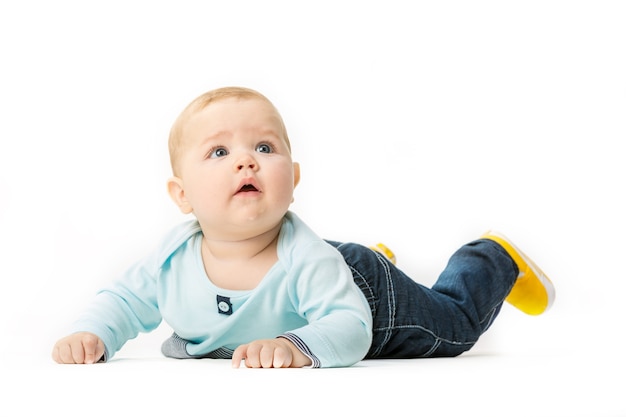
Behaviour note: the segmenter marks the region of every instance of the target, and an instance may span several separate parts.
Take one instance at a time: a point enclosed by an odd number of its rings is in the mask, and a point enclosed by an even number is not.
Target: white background
[[[47,369],[48,381],[55,381],[58,367],[50,367],[50,348],[97,289],[147,252],[168,228],[184,219],[166,195],[165,182],[170,174],[166,143],[170,125],[187,103],[205,90],[236,84],[257,89],[269,97],[283,114],[303,174],[292,208],[323,237],[365,243],[385,242],[397,255],[400,266],[425,285],[431,285],[453,251],[491,227],[505,233],[539,263],[556,284],[558,298],[551,313],[532,319],[505,307],[498,321],[475,350],[498,358],[520,355],[568,355],[567,376],[545,371],[555,390],[574,377],[593,388],[608,412],[623,409],[607,379],[624,372],[624,262],[626,226],[624,194],[626,121],[626,7],[618,1],[467,1],[463,2],[341,1],[266,1],[53,1],[1,2],[0,7],[0,251],[2,288],[0,292],[1,354],[5,369]],[[119,355],[159,357],[159,343],[169,330],[165,328],[131,342]],[[452,381],[456,360],[440,365]],[[576,372],[580,364],[592,375]]]

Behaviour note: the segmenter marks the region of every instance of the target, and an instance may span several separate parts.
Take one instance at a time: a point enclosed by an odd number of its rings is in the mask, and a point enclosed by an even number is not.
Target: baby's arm
[[[239,368],[241,361],[245,359],[245,365],[249,368],[288,368],[286,367],[299,368],[311,365],[311,359],[305,355],[290,341],[284,338],[258,340],[239,346],[232,355],[232,367]]]
[[[85,332],[78,332],[70,335],[59,340],[53,348],[52,357],[57,363],[64,364],[92,364],[97,362],[101,359],[105,352],[105,347],[101,339],[93,333]]]

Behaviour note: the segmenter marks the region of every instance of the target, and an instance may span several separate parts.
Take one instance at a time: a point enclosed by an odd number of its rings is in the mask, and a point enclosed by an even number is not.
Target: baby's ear
[[[298,162],[294,162],[293,164],[294,174],[294,188],[299,184],[300,180],[300,165]]]
[[[167,187],[169,195],[173,202],[178,206],[180,210],[183,214],[187,214],[192,213],[193,210],[185,196],[183,181],[177,177],[173,177],[167,180]]]

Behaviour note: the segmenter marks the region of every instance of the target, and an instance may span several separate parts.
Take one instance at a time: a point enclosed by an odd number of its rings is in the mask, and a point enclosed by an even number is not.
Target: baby
[[[193,100],[176,120],[170,132],[169,147],[173,176],[167,184],[170,197],[184,214],[193,214],[194,219],[173,228],[150,255],[132,266],[122,277],[98,293],[92,305],[75,323],[71,334],[55,343],[51,357],[58,363],[85,363],[106,362],[129,340],[141,333],[154,330],[164,319],[175,333],[162,344],[163,355],[175,358],[230,358],[234,367],[272,368],[285,367],[346,367],[366,358],[409,358],[458,355],[472,347],[498,314],[505,299],[528,314],[542,314],[554,301],[554,286],[541,270],[504,236],[490,232],[456,251],[432,289],[422,286],[398,269],[386,247],[375,250],[357,244],[326,241],[317,236],[298,216],[289,210],[300,175],[299,165],[292,160],[290,142],[280,113],[264,95],[246,88],[228,87],[210,91]]]

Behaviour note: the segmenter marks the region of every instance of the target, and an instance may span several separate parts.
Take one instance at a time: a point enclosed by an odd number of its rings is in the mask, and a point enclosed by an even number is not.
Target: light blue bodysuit
[[[73,331],[88,331],[100,336],[106,347],[104,360],[108,360],[130,339],[142,332],[152,331],[164,320],[176,333],[163,345],[163,353],[168,356],[183,358],[214,357],[229,357],[239,345],[259,339],[286,337],[311,359],[314,367],[328,367],[349,366],[361,360],[367,353],[372,339],[372,314],[365,297],[355,284],[350,270],[339,252],[320,238],[294,214],[290,212],[284,218],[277,245],[278,259],[255,289],[242,291],[220,289],[206,275],[201,255],[202,232],[197,221],[189,221],[173,229],[150,255],[130,268],[118,281],[98,293],[93,304],[74,325]]]

